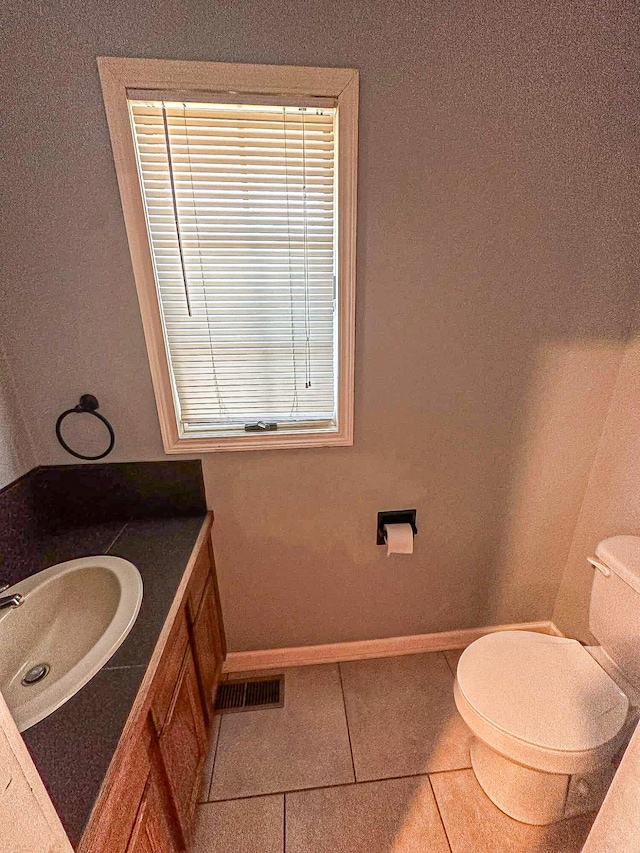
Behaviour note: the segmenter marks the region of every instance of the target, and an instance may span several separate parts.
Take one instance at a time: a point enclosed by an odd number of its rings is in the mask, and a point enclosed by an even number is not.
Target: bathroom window
[[[358,74],[353,70],[100,58],[99,67],[165,450],[171,453],[352,444]]]

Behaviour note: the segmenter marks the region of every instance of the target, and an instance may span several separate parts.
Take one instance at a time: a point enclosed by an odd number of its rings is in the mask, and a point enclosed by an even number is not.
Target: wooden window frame
[[[358,115],[358,73],[356,69],[234,64],[207,62],[99,57],[98,64],[144,332],[165,452],[169,454],[246,450],[353,445],[355,317],[355,283]],[[337,99],[338,109],[338,329],[337,430],[291,434],[276,432],[213,437],[186,437],[179,434],[154,273],[127,101],[128,92],[138,90],[215,93],[301,98],[314,97]]]

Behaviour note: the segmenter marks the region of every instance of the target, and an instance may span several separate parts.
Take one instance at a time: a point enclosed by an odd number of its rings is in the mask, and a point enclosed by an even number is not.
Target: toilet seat
[[[622,741],[629,708],[629,699],[586,650],[575,640],[524,631],[505,631],[487,635],[474,642],[463,652],[458,665],[454,694],[458,710],[477,737],[506,757],[529,767],[553,773],[585,773],[597,768],[612,757]]]

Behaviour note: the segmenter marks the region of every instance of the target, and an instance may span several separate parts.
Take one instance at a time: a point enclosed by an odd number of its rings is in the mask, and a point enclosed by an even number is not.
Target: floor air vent
[[[217,692],[215,708],[216,713],[229,713],[252,710],[283,707],[284,703],[284,674],[274,677],[267,677],[253,678],[242,681],[229,681],[221,683]]]

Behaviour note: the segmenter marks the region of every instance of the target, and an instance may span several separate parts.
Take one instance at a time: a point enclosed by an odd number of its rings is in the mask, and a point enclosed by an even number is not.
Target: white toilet
[[[590,605],[588,626],[601,645],[588,648],[571,639],[524,631],[496,632],[474,642],[463,652],[458,665],[454,692],[457,708],[472,731],[471,761],[477,780],[490,799],[505,813],[528,824],[549,824],[599,807],[637,720],[637,710],[640,703],[640,537],[618,536],[603,540],[597,547]]]

